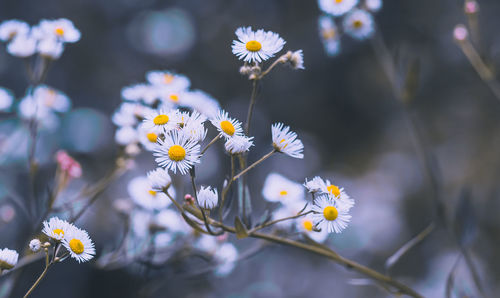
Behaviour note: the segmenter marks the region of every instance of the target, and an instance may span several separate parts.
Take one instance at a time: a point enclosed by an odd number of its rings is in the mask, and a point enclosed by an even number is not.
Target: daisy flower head
[[[315,226],[322,230],[326,230],[329,234],[333,232],[338,233],[342,232],[342,230],[346,228],[349,221],[350,221],[351,217],[348,213],[348,209],[342,204],[341,204],[331,196],[327,194],[322,194],[317,197],[313,206],[311,207],[314,212],[312,215],[314,222]]]
[[[197,198],[199,203],[202,208],[207,209],[212,209],[217,206],[218,200],[218,192],[216,188],[211,188],[210,186],[206,187],[201,186],[201,187],[197,194]]]
[[[214,118],[210,120],[211,122],[217,129],[226,140],[234,136],[243,134],[243,131],[241,122],[235,119],[228,116],[228,113],[221,109],[218,114]]]
[[[344,190],[344,188],[339,188],[338,186],[331,183],[330,180],[325,180],[318,176],[315,176],[312,180],[304,182],[304,186],[308,189],[309,192],[313,193],[317,193],[317,192],[330,195],[341,204],[345,206],[348,210],[349,209],[354,206],[355,202]]]
[[[18,57],[24,58],[32,56],[36,52],[37,46],[37,40],[29,32],[28,34],[18,34],[7,46],[7,52],[13,56]]]
[[[232,51],[240,60],[251,63],[255,62],[258,63],[262,62],[272,57],[283,48],[285,41],[276,33],[269,31],[265,32],[262,28],[254,32],[251,27],[239,27],[235,33],[238,39],[239,40],[233,40]]]
[[[39,251],[41,248],[41,243],[39,239],[37,238],[35,238],[30,241],[29,246],[30,250],[35,253]]]
[[[161,166],[173,172],[174,174],[178,171],[183,175],[187,173],[190,168],[196,163],[200,163],[200,145],[195,141],[189,138],[189,136],[183,133],[173,130],[165,136],[164,140],[159,139],[153,154],[156,158],[156,162]]]
[[[74,226],[72,226],[68,231],[62,243],[69,253],[72,258],[76,259],[79,263],[88,261],[92,259],[96,253],[94,245],[87,232]]]
[[[163,134],[159,132],[158,133],[158,129],[152,128],[147,129],[144,124],[143,122],[140,126],[139,124],[137,131],[140,144],[148,151],[153,151],[157,142],[157,139]]]
[[[4,41],[9,41],[14,39],[16,36],[21,35],[27,35],[30,30],[29,26],[26,22],[14,19],[10,20],[7,20],[1,23],[0,26],[0,40],[6,42]]]
[[[159,111],[152,111],[146,115],[143,121],[143,126],[146,130],[155,132],[158,134],[162,133],[166,133],[176,128],[177,126],[177,122],[178,110],[173,110],[167,111],[163,109]]]
[[[226,276],[233,271],[237,261],[238,257],[238,252],[236,248],[233,244],[229,243],[223,243],[215,252],[214,257],[218,264],[217,268],[215,270],[215,274],[218,276]]]
[[[360,9],[356,9],[351,12],[344,18],[343,23],[344,29],[347,34],[356,39],[362,40],[371,36],[374,32],[374,25],[373,16],[369,13],[365,11]]]
[[[124,146],[126,146],[130,144],[134,144],[138,142],[138,134],[136,129],[130,126],[125,126],[117,129],[115,133],[115,140],[117,144]]]
[[[8,249],[9,248],[3,248],[5,249],[0,249],[0,271],[3,270],[9,270],[15,267],[16,263],[17,265],[19,255],[18,255],[17,251]]]
[[[48,59],[50,59],[54,60],[59,59],[62,54],[64,50],[64,46],[62,41],[58,40],[57,38],[53,38],[49,37],[50,38],[45,38],[39,41],[37,45],[37,52],[42,56]]]
[[[66,221],[62,220],[57,217],[53,217],[48,220],[49,221],[44,221],[43,224],[43,228],[42,232],[46,235],[52,239],[56,241],[61,241],[65,237],[69,230],[69,229],[73,227],[73,225]]]
[[[296,219],[296,224],[297,230],[305,234],[312,239],[317,242],[322,243],[327,239],[329,234],[327,230],[323,229],[320,231],[315,231],[314,228],[314,220],[312,216],[308,215]]]
[[[14,99],[12,94],[9,90],[0,87],[0,111],[6,111],[10,110],[11,107]]]
[[[189,88],[190,84],[190,80],[186,76],[182,75],[169,71],[163,71],[153,70],[155,71],[150,71],[146,74],[146,78],[149,83],[155,85],[167,86],[176,89],[181,90]]]
[[[225,144],[225,148],[228,153],[233,154],[240,154],[249,151],[249,147],[253,146],[253,137],[247,137],[243,135],[235,135],[234,137],[228,138]]]
[[[192,140],[198,142],[202,142],[205,138],[207,134],[207,130],[204,125],[204,121],[206,121],[206,117],[202,115],[196,111],[194,111],[190,114],[187,112],[183,112],[179,114],[178,120],[178,125],[180,129],[180,132],[188,136]]]
[[[380,10],[382,6],[382,0],[365,0],[365,6],[368,10],[372,12],[376,12]]]
[[[348,12],[356,6],[358,2],[358,0],[318,0],[318,4],[320,9],[326,13],[330,14],[334,16],[340,16]]]
[[[288,203],[294,201],[302,200],[304,197],[304,190],[301,184],[292,181],[281,175],[276,173],[270,173],[265,180],[264,185],[262,191],[262,195],[265,200],[272,202],[280,202],[286,205]]]
[[[136,204],[141,207],[148,210],[158,210],[163,209],[169,206],[171,202],[167,195],[157,188],[152,185],[153,184],[151,180],[144,176],[139,176],[132,179],[129,183],[127,187],[129,195]],[[169,187],[168,192],[172,197],[175,197],[175,191],[173,187]]]
[[[73,43],[79,41],[81,34],[79,30],[73,25],[72,21],[64,18],[53,20],[41,20],[39,24],[33,28],[35,34],[37,38],[42,39],[51,38],[56,39],[61,42],[69,43]]]
[[[35,88],[34,93],[34,97],[37,102],[37,104],[42,105],[54,111],[59,112],[67,112],[71,106],[71,102],[67,95],[62,92],[44,85],[42,85]]]
[[[319,17],[318,22],[319,30],[319,34],[326,53],[328,56],[332,56],[337,55],[340,51],[340,34],[334,21],[332,17],[324,15]]]
[[[281,123],[274,123],[271,128],[272,134],[273,146],[275,150],[279,152],[284,153],[292,157],[302,159],[303,157],[303,149],[304,147],[300,139],[297,138],[297,133],[290,131],[290,126],[285,126]]]
[[[168,173],[168,171],[162,168],[156,168],[156,169],[147,173],[147,176],[149,180],[151,185],[151,189],[155,191],[161,191],[166,188],[169,187],[172,181],[170,176]]]
[[[173,88],[166,86],[157,86],[158,97],[163,105],[164,109],[170,109],[175,108],[181,106],[185,106],[189,99],[189,92],[184,89]]]

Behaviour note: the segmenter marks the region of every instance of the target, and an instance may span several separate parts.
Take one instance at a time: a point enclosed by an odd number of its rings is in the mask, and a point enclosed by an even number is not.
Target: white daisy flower
[[[174,89],[181,90],[189,88],[190,84],[190,80],[186,76],[177,74],[173,72],[167,71],[160,71],[154,70],[156,71],[150,71],[146,74],[146,78],[149,83],[155,85],[164,85],[170,87]]]
[[[310,181],[305,181],[304,185],[308,190],[309,192],[314,193],[318,192],[321,193],[328,194],[332,196],[348,209],[354,206],[355,202],[344,190],[344,188],[340,188],[336,185],[332,184],[329,180],[323,180],[321,177],[317,176]]]
[[[48,108],[57,112],[67,112],[71,106],[71,102],[69,98],[62,92],[44,85],[42,85],[35,88],[33,95],[35,99],[40,106],[44,106]]]
[[[41,248],[41,243],[39,239],[37,238],[30,240],[29,246],[30,250],[35,253],[39,251]]]
[[[322,231],[314,231],[314,221],[312,217],[313,216],[307,215],[302,217],[301,217],[296,220],[296,224],[297,230],[304,233],[309,237],[315,241],[321,243],[322,243],[327,239],[329,234],[327,230],[325,229],[320,230]]]
[[[322,15],[324,16],[319,17],[318,23],[319,27],[319,32],[325,51],[329,56],[333,56],[338,54],[340,50],[340,34],[338,30],[332,17]]]
[[[176,233],[180,233],[185,234],[192,230],[187,224],[179,213],[173,210],[169,209],[164,209],[157,214],[154,219],[155,224],[171,232]]]
[[[177,89],[169,87],[158,86],[157,88],[158,96],[165,108],[171,107],[169,109],[180,106],[185,106],[189,99],[189,92],[183,89]]]
[[[153,154],[156,158],[156,162],[162,167],[166,168],[175,173],[178,171],[183,175],[187,173],[190,168],[196,163],[200,163],[200,145],[195,141],[190,139],[187,135],[178,132],[174,130],[165,136],[165,140],[159,139]]]
[[[10,249],[5,248],[0,250],[0,271],[3,270],[9,270],[15,267],[15,266],[18,262],[18,257],[19,257],[18,253],[14,250],[10,250]]]
[[[276,123],[272,125],[272,133],[273,147],[279,152],[284,153],[292,157],[302,159],[303,157],[303,149],[304,147],[300,139],[297,138],[297,133],[290,131],[290,126],[285,126],[281,123]]]
[[[183,112],[179,113],[178,120],[178,125],[180,132],[186,135],[191,139],[197,142],[202,142],[205,138],[207,134],[207,130],[204,125],[204,122],[207,120],[205,116],[201,114],[194,110],[191,114],[188,112]]]
[[[10,110],[11,107],[14,99],[12,94],[9,90],[0,87],[0,111],[6,111]]]
[[[223,110],[220,110],[216,117],[210,120],[211,122],[217,129],[226,139],[226,140],[234,136],[243,134],[243,131],[241,122],[235,119],[228,116],[228,113]]]
[[[371,14],[365,11],[360,9],[354,10],[345,17],[343,21],[344,31],[349,35],[354,38],[361,40],[370,37],[374,32],[374,23],[373,18]]]
[[[274,202],[280,202],[284,204],[290,202],[304,199],[304,190],[301,184],[292,181],[279,174],[275,173],[270,173],[265,180],[264,185],[262,191],[262,195],[267,201]]]
[[[382,6],[382,0],[365,0],[365,5],[368,10],[372,12],[376,12],[380,10]]]
[[[251,27],[241,27],[236,30],[235,34],[237,35],[238,40],[233,40],[232,51],[239,59],[249,63],[255,62],[259,63],[272,57],[283,48],[285,41],[277,34],[271,31],[265,32],[262,28],[254,32]]]
[[[129,195],[136,204],[146,209],[151,210],[158,210],[163,209],[169,206],[172,202],[168,196],[164,193],[156,188],[153,189],[153,186],[151,180],[144,176],[139,176],[132,179],[129,183],[127,187]],[[175,198],[175,191],[173,187],[169,187],[168,192],[171,196]]]
[[[7,52],[12,55],[18,57],[25,58],[33,55],[36,51],[37,41],[32,35],[28,33],[29,34],[22,34],[16,35],[16,37],[8,44],[7,48]]]
[[[76,28],[70,20],[63,18],[59,19],[53,20],[41,20],[39,24],[35,27],[33,29],[35,33],[34,34],[40,39],[51,38],[55,38],[61,42],[72,43],[79,41],[81,35],[80,31]]]
[[[155,132],[158,134],[162,133],[166,133],[176,128],[177,128],[178,110],[173,110],[167,111],[162,109],[159,111],[153,111],[146,115],[142,125],[146,130]]]
[[[238,258],[238,252],[236,248],[233,244],[229,243],[223,243],[215,252],[214,257],[218,264],[217,269],[216,267],[215,274],[218,276],[226,276],[231,273],[235,266]]]
[[[218,200],[218,192],[216,188],[211,188],[210,186],[206,187],[201,186],[201,187],[197,194],[197,198],[199,203],[202,208],[207,209],[212,209],[217,206]]]
[[[143,105],[139,103],[135,103],[123,102],[113,115],[112,118],[113,123],[118,126],[135,126],[139,121],[143,121],[146,115],[151,113],[155,111],[149,107]]]
[[[209,118],[214,118],[217,114],[219,112],[220,108],[218,101],[205,92],[198,90],[187,92],[188,96],[184,100],[183,105],[197,111],[203,115]]]
[[[69,230],[69,229],[73,227],[73,225],[68,222],[64,220],[62,220],[57,217],[53,217],[48,220],[49,221],[45,221],[44,220],[43,225],[44,226],[42,232],[53,240],[60,241],[65,237]]]
[[[120,127],[116,130],[115,135],[115,140],[117,144],[124,146],[138,142],[138,135],[137,130],[130,126],[123,126],[125,127]]]
[[[322,194],[317,197],[313,206],[311,207],[314,212],[312,215],[314,222],[315,226],[322,230],[324,229],[330,233],[334,232],[339,233],[346,228],[349,221],[350,221],[351,217],[348,213],[348,209],[342,204],[341,204],[331,196],[327,194]]]
[[[68,230],[62,243],[69,253],[72,258],[76,259],[79,263],[88,261],[93,258],[96,252],[95,249],[94,244],[86,231],[73,226]]]
[[[168,173],[168,171],[162,168],[156,168],[156,169],[147,173],[147,176],[149,180],[151,185],[151,189],[155,191],[161,191],[166,188],[169,187],[172,181],[170,176]]]
[[[228,153],[233,154],[240,154],[249,151],[249,147],[253,146],[253,137],[247,137],[243,135],[235,135],[234,137],[228,138],[225,144],[225,148]]]
[[[142,84],[138,84],[124,87],[121,91],[121,95],[123,99],[131,101],[139,101],[141,100],[148,104],[152,104],[157,98],[158,100],[158,95],[157,88],[154,86],[141,83]]]
[[[0,26],[0,40],[3,41],[8,41],[13,40],[16,36],[21,35],[26,35],[29,33],[30,29],[29,25],[26,22],[18,20],[12,19],[14,20],[7,20],[1,23]]]
[[[58,40],[57,38],[49,37],[50,38],[45,38],[40,40],[37,45],[37,52],[42,56],[46,58],[54,60],[59,59],[62,54],[64,50],[64,46],[62,41]]]
[[[149,129],[145,128],[144,124],[140,124],[137,130],[139,141],[144,148],[148,151],[153,151],[157,142],[158,137],[159,137],[163,134],[160,132],[158,132],[158,129],[151,128]]]
[[[326,13],[330,14],[334,16],[340,16],[346,13],[352,9],[357,5],[358,1],[359,0],[318,0],[318,4],[320,9]]]

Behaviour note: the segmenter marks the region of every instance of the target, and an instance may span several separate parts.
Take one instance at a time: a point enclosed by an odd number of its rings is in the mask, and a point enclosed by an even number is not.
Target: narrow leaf
[[[242,239],[248,237],[248,233],[246,229],[238,216],[236,216],[235,219],[234,226],[235,224],[236,235],[238,239]]]

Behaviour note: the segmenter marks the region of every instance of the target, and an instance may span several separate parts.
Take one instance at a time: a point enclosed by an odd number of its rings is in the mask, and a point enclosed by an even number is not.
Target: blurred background
[[[320,12],[316,1],[219,1],[92,0],[82,1],[47,1],[3,0],[0,4],[0,21],[16,18],[34,25],[41,19],[68,17],[83,34],[80,42],[67,46],[62,57],[51,66],[46,83],[65,92],[73,101],[73,110],[64,116],[57,134],[48,135],[38,151],[40,160],[50,160],[55,148],[65,148],[81,163],[86,181],[95,181],[111,169],[117,150],[110,116],[121,102],[120,93],[124,86],[145,81],[144,74],[150,70],[173,70],[189,77],[193,87],[208,92],[234,117],[245,119],[252,83],[238,73],[241,63],[230,51],[236,27],[250,26],[276,32],[287,41],[285,50],[303,49],[305,70],[296,72],[280,66],[261,83],[252,129],[256,145],[248,158],[253,161],[269,150],[270,124],[279,121],[291,126],[305,143],[305,158],[301,160],[278,156],[256,169],[248,178],[253,193],[258,197],[267,173],[278,172],[299,183],[318,175],[337,182],[356,200],[351,224],[343,234],[329,236],[327,244],[342,255],[382,272],[386,259],[438,217],[442,222],[425,241],[407,253],[391,270],[391,275],[428,297],[444,297],[448,276],[460,255],[459,243],[468,251],[487,297],[499,293],[500,261],[496,254],[500,243],[499,194],[500,102],[478,76],[453,39],[452,33],[456,24],[466,22],[462,0],[385,1],[381,10],[375,17],[379,32],[397,61],[403,61],[400,76],[405,74],[405,62],[418,59],[420,67],[418,87],[414,99],[406,108],[395,97],[370,40],[360,42],[343,36],[341,53],[335,57],[326,57],[318,33],[317,23]],[[229,276],[220,279],[209,273],[193,274],[202,264],[176,264],[144,274],[136,267],[107,270],[97,269],[92,262],[79,265],[71,260],[54,267],[32,297],[139,297],[147,281],[154,277],[161,279],[161,286],[150,297],[387,297],[386,292],[360,279],[364,277],[323,258],[291,248],[271,244],[254,256],[240,262]],[[126,183],[132,178],[154,168],[152,156],[147,152],[137,157],[136,167],[112,185],[93,208],[80,219],[79,225],[88,229],[97,246],[98,256],[105,243],[116,240],[118,216],[111,206],[114,199],[127,196]],[[0,247],[23,249],[23,234],[30,228],[11,200],[13,196],[20,196],[27,177],[25,168],[10,157],[2,159],[0,166],[2,217],[14,212],[14,218],[0,226]],[[499,1],[479,1],[480,52],[491,65],[498,66],[500,60]],[[18,99],[24,95],[28,82],[22,59],[9,56],[3,47],[0,51],[0,86],[12,89]],[[433,188],[417,149],[408,116],[412,117],[440,181],[439,197],[444,204],[445,213],[435,213]],[[479,297],[468,266],[462,257],[455,271],[454,297]],[[213,151],[214,158],[199,175],[200,183],[220,182],[227,165],[224,155]],[[22,296],[43,268],[40,262],[28,265],[19,278],[12,297]],[[233,241],[238,248],[251,247],[253,239]],[[54,171],[54,166],[41,167],[49,180]],[[256,202],[255,212],[262,212],[266,205]]]

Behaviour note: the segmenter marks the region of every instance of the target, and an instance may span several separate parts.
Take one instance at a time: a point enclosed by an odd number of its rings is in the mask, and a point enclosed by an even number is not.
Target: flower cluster
[[[325,52],[330,56],[336,55],[341,51],[340,43],[342,32],[357,40],[362,40],[371,37],[375,30],[375,26],[372,13],[379,11],[382,6],[382,0],[318,0],[318,4],[321,10],[324,14],[320,16],[318,21],[320,37],[324,46]]]
[[[41,20],[39,24],[31,27],[25,21],[15,20],[7,20],[0,24],[0,40],[8,43],[7,50],[11,55],[24,58],[29,57],[37,53],[44,58],[52,60],[58,59],[63,54],[65,43],[75,43],[80,39],[81,35],[79,31],[70,20],[62,18],[54,20]]]

